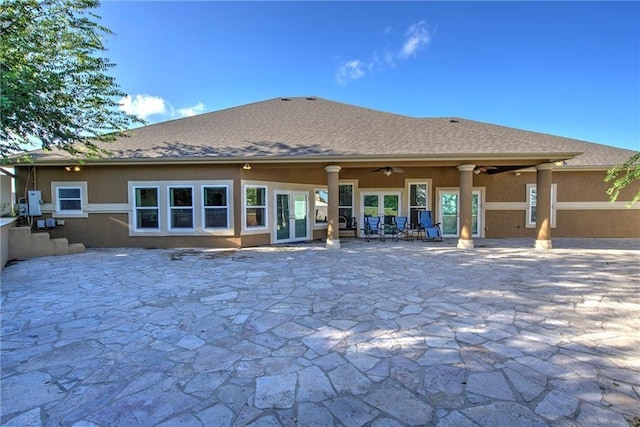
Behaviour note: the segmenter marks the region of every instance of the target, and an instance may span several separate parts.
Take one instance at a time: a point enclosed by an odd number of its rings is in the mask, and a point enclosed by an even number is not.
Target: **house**
[[[129,136],[105,147],[111,152],[105,159],[80,161],[61,151],[33,151],[33,163],[14,165],[18,189],[41,191],[41,218],[64,219],[67,239],[93,247],[244,247],[325,238],[328,247],[340,247],[339,217],[355,217],[360,225],[365,214],[407,216],[415,224],[418,210],[432,210],[446,237],[457,237],[459,248],[474,248],[474,238],[530,237],[537,248],[551,248],[553,237],[640,237],[639,206],[626,207],[639,185],[624,190],[619,202],[609,203],[604,178],[609,167],[626,161],[634,152],[609,146],[457,118],[415,118],[363,108],[314,97],[278,98],[134,129]]]

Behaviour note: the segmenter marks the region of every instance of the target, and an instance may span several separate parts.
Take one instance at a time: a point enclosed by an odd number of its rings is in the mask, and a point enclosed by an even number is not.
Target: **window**
[[[57,187],[57,212],[62,213],[82,213],[82,191],[81,187],[61,187]]]
[[[428,210],[428,187],[426,183],[413,183],[409,185],[409,222],[412,224],[418,224],[418,211],[423,210]]]
[[[134,187],[135,203],[134,209],[135,213],[135,229],[159,230],[159,220],[158,187]]]
[[[526,228],[536,228],[536,215],[537,193],[535,184],[527,184],[527,209]],[[551,226],[555,228],[555,211],[557,184],[552,184],[551,191],[551,211],[550,216],[551,222]]]
[[[58,218],[87,218],[89,214],[87,185],[87,181],[51,181],[51,202],[53,211],[51,217]]]
[[[353,198],[353,184],[339,184],[339,216],[343,216],[348,219],[354,217]]]
[[[193,198],[193,187],[169,187],[169,197],[170,219],[170,229],[193,229],[194,225]]]
[[[204,228],[228,228],[228,214],[229,210],[228,205],[227,186],[205,186],[203,189]]]
[[[245,215],[246,227],[249,228],[266,227],[266,214],[267,210],[266,201],[266,187],[260,186],[247,186],[245,189]]]
[[[321,225],[327,224],[328,210],[328,191],[325,189],[321,189],[319,190],[315,190],[315,223]]]

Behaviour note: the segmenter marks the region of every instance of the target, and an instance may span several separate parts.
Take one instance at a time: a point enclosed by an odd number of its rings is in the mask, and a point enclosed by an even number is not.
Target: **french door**
[[[362,204],[361,208],[362,216],[360,220],[362,225],[365,226],[364,218],[369,216],[378,217],[383,217],[387,215],[398,216],[400,212],[401,201],[400,198],[400,192],[361,192],[361,199]]]
[[[309,240],[308,207],[308,193],[300,191],[275,191],[275,196],[276,200],[275,207],[276,211],[275,220],[275,243]]]
[[[459,237],[460,233],[459,206],[459,190],[438,190],[438,222],[440,222],[441,230],[444,237]],[[481,220],[481,190],[473,190],[472,195],[472,237],[481,237],[480,233],[482,229]]]

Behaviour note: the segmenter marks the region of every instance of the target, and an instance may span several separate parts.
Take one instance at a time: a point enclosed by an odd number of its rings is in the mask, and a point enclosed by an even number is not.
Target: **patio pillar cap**
[[[462,172],[463,171],[472,171],[475,169],[476,165],[472,164],[463,164],[458,166],[457,165],[457,169]]]
[[[325,170],[330,173],[333,172],[337,173],[338,172],[342,169],[342,167],[338,165],[329,165],[325,167]]]

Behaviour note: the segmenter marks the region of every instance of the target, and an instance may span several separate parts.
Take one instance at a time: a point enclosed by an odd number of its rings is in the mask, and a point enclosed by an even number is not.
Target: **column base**
[[[326,241],[326,248],[329,249],[340,249],[341,246],[340,241],[339,239],[334,240],[328,239]]]
[[[472,249],[474,248],[474,244],[473,240],[467,240],[459,239],[458,241],[457,248],[462,249]]]
[[[535,249],[538,250],[545,250],[552,249],[552,241],[550,240],[535,240]]]

